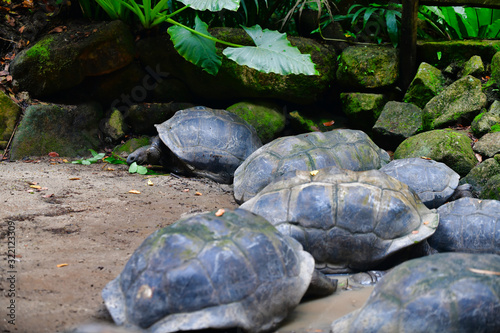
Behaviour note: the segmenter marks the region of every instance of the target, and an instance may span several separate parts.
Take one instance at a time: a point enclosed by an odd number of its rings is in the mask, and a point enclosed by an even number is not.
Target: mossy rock
[[[490,80],[498,85],[500,82],[500,49],[493,57],[491,63],[491,78]]]
[[[352,126],[357,129],[370,130],[377,120],[381,113],[383,108],[387,101],[383,94],[363,93],[359,93],[341,93],[340,97],[342,104],[342,110],[349,120]]]
[[[443,41],[424,41],[422,40],[417,42],[417,61],[424,62],[435,65],[439,68],[443,68],[447,66],[451,63],[457,63],[461,66],[473,56],[480,56],[485,62],[489,62],[495,54],[500,51],[500,40],[465,40]],[[438,60],[438,54],[440,55]]]
[[[408,88],[404,97],[404,102],[413,104],[423,109],[428,102],[434,97],[438,95],[445,87],[445,77],[438,68],[424,62],[419,65],[417,73]]]
[[[460,184],[470,184],[473,189],[473,194],[476,196],[480,196],[487,183],[489,179],[496,175],[500,175],[500,162],[492,158],[490,158],[485,160],[481,163],[473,168],[467,175],[460,180]]]
[[[471,124],[471,128],[474,134],[478,137],[482,136],[489,132],[495,132],[495,126],[500,127],[500,101],[497,100],[491,105],[489,111],[481,113],[475,117]]]
[[[490,178],[487,183],[484,187],[482,192],[480,196],[481,199],[489,199],[500,200],[500,173]]]
[[[131,153],[139,148],[143,146],[150,145],[152,141],[152,138],[148,136],[143,136],[136,138],[132,138],[128,140],[124,143],[115,147],[112,152],[113,154],[122,160],[126,160],[126,157]]]
[[[445,164],[462,176],[467,175],[477,162],[474,152],[471,147],[472,140],[465,134],[456,131],[448,130],[435,130],[418,134],[407,139],[399,145],[394,154],[394,159],[398,159],[415,157],[427,157]]]
[[[397,80],[399,76],[399,59],[397,49],[392,47],[374,46],[352,46],[345,49],[340,57],[336,77],[337,75],[338,84],[343,87],[349,87],[354,89],[377,88],[392,86]]]
[[[99,131],[99,122],[103,116],[103,112],[100,106],[94,103],[89,103],[77,106],[64,106],[52,104],[42,105],[43,104],[29,106],[26,110],[12,142],[11,159],[15,160],[31,156],[43,156],[51,152],[57,152],[60,156],[71,157],[89,156],[89,149],[97,149],[101,143],[98,138],[101,135]]]
[[[492,157],[500,152],[500,132],[495,132],[493,133],[487,133],[476,142],[473,147],[474,151],[484,156]]]
[[[158,134],[154,124],[160,124],[169,119],[179,110],[185,109],[195,106],[190,103],[173,103],[144,103],[132,105],[125,113],[125,120],[133,133],[153,136]]]
[[[460,76],[463,77],[469,75],[479,78],[484,73],[485,69],[483,62],[480,56],[474,55],[476,56],[471,57],[465,64]]]
[[[10,97],[0,90],[0,148],[3,149],[5,148],[14,130],[16,123],[18,119],[21,114],[21,108],[17,104],[12,101]]]
[[[154,68],[158,66],[164,71],[182,80],[197,96],[211,100],[227,100],[231,98],[237,101],[244,99],[254,98],[277,99],[302,104],[311,104],[321,99],[327,92],[334,81],[337,64],[335,51],[332,47],[321,44],[311,39],[288,36],[290,43],[295,46],[304,54],[311,54],[311,59],[316,65],[319,75],[281,75],[273,73],[264,73],[236,63],[223,56],[221,68],[216,76],[211,75],[181,57],[174,48],[168,36],[163,36],[147,38],[137,43],[140,58],[143,63]],[[218,38],[243,45],[254,45],[250,38],[243,29],[227,28],[210,29],[211,34]],[[218,45],[217,53],[222,56],[223,48]]]
[[[450,125],[454,125],[459,123],[464,124],[470,124],[474,117],[485,107],[487,102],[486,95],[482,92],[481,81],[469,75],[456,81],[452,84],[444,89],[439,95],[431,99],[424,108],[423,120],[425,129],[429,129],[442,128]]]
[[[128,129],[128,127],[124,120],[123,114],[117,109],[113,109],[110,113],[107,118],[103,119],[101,124],[101,128],[104,134],[108,136],[111,140],[115,141],[120,139],[124,137]]]
[[[236,114],[253,126],[262,142],[263,143],[269,142],[278,137],[283,130],[285,126],[286,119],[283,113],[283,108],[278,104],[269,101],[257,100],[250,101],[243,101],[230,106],[225,110]]]
[[[132,62],[135,56],[135,49],[134,38],[126,24],[120,21],[111,21],[113,22],[94,23],[77,26],[68,25],[68,30],[60,33],[47,35],[31,47],[20,52],[11,63],[10,68],[12,74],[22,90],[26,90],[35,97],[43,97],[68,88],[73,87],[82,82],[86,76],[94,76],[109,73],[125,66]]]
[[[373,128],[374,140],[379,144],[385,148],[391,149],[395,149],[401,142],[422,130],[422,110],[414,104],[390,101],[384,107]]]

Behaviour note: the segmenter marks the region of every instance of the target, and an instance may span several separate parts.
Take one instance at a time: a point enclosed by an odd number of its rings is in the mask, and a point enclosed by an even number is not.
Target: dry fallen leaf
[[[476,159],[480,162],[482,162],[482,155],[481,155],[477,153],[475,153],[475,155]]]
[[[80,178],[78,177],[73,177],[69,178],[69,180],[80,180]]]
[[[420,232],[418,230],[414,230],[413,232],[412,230],[412,234],[417,234]]]
[[[219,209],[215,214],[215,216],[219,217],[223,215],[225,212],[225,210],[223,209]]]
[[[128,193],[135,194],[140,194],[141,192],[137,190],[131,190],[129,191],[128,192]]]
[[[314,171],[310,171],[310,175],[313,176],[317,175],[319,171],[317,170],[312,170]]]
[[[475,273],[489,275],[496,275],[500,276],[500,272],[485,270],[480,269],[468,268],[470,271]]]
[[[431,158],[423,156],[422,156],[419,158],[427,160],[431,160]]]
[[[147,185],[149,186],[153,186],[154,185],[152,181],[149,179],[148,178]]]
[[[187,188],[182,191],[184,192],[189,192],[189,188],[188,190]]]
[[[61,263],[63,264],[58,264],[57,267],[59,268],[64,267],[69,265],[66,263]]]
[[[323,125],[327,127],[329,126],[333,126],[335,122],[336,121],[332,120],[328,122],[324,122]]]
[[[426,221],[422,223],[425,225],[429,224],[429,221]]]
[[[30,188],[37,189],[41,189],[41,186],[37,185],[30,185]]]
[[[51,157],[59,157],[59,154],[56,152],[50,152],[47,154]]]
[[[195,195],[198,196],[202,196],[202,193],[198,192],[196,192]]]

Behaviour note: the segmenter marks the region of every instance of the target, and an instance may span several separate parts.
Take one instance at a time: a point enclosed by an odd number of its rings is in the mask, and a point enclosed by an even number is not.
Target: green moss
[[[473,122],[477,122],[484,116],[485,112],[483,112],[479,114],[473,119]]]
[[[43,73],[49,72],[54,66],[51,61],[52,55],[49,49],[54,39],[51,35],[37,43],[26,52],[26,57],[31,58],[35,58],[39,64],[38,70]]]
[[[495,124],[491,126],[491,131],[489,132],[500,132],[500,124]]]

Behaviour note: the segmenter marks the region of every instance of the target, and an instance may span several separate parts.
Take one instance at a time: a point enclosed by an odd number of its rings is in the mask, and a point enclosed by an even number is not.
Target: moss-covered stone
[[[30,156],[43,156],[53,151],[59,153],[59,155],[68,157],[87,156],[89,153],[89,149],[97,149],[100,145],[99,134],[99,122],[103,115],[102,109],[99,105],[92,103],[76,106],[60,106],[52,104],[42,105],[33,105],[27,108],[12,142],[11,159],[15,160]]]
[[[316,64],[319,75],[281,75],[273,73],[263,73],[245,66],[241,66],[225,57],[222,58],[222,64],[216,76],[211,75],[184,59],[176,52],[167,36],[161,36],[142,40],[138,42],[139,55],[143,63],[154,68],[158,66],[164,71],[182,80],[197,95],[204,98],[214,100],[226,100],[230,98],[237,100],[252,98],[260,98],[278,99],[301,104],[308,104],[318,101],[330,88],[334,81],[337,61],[334,49],[319,43],[311,39],[296,37],[287,37],[292,45],[297,47],[301,53],[310,53],[312,61]],[[210,29],[211,34],[218,38],[244,45],[252,45],[251,39],[242,29],[224,28]],[[223,48],[218,45],[217,53],[222,56]]]
[[[226,110],[236,114],[253,126],[262,142],[263,143],[269,142],[278,137],[283,130],[285,126],[286,119],[281,106],[273,102],[260,100],[254,100],[250,101],[244,101],[231,105]]]
[[[105,135],[114,141],[118,140],[124,137],[129,127],[125,123],[123,114],[117,109],[113,109],[110,114],[107,118],[103,120],[102,125],[102,129]]]
[[[496,126],[500,126],[500,101],[495,101],[490,107],[490,109],[486,112],[481,113],[475,117],[471,124],[471,128],[474,134],[478,137],[480,137],[489,132],[493,132],[495,127]]]
[[[493,133],[487,133],[476,142],[473,147],[474,151],[484,156],[492,157],[500,152],[500,132],[495,132]]]
[[[136,138],[132,138],[128,140],[124,143],[115,147],[112,152],[115,156],[123,160],[127,158],[129,154],[141,147],[148,145],[150,145],[152,141],[152,138],[148,136],[143,136]]]
[[[172,117],[177,111],[195,106],[189,103],[143,103],[141,104],[136,104],[131,106],[125,114],[125,120],[131,130],[135,134],[142,134],[151,136],[153,135],[157,135],[157,131],[154,125],[156,124],[160,124]]]
[[[420,64],[417,73],[411,83],[404,97],[404,102],[414,104],[420,108],[423,109],[428,102],[434,97],[438,95],[445,87],[445,78],[439,69],[425,62]]]
[[[482,192],[479,198],[483,199],[487,199],[500,200],[500,172],[499,174],[492,176],[484,187]]]
[[[0,149],[4,149],[6,146],[14,130],[17,121],[21,113],[21,108],[17,104],[12,101],[10,97],[0,90]]]
[[[135,55],[134,39],[127,26],[120,21],[89,24],[73,28],[70,24],[68,31],[47,35],[31,47],[20,52],[12,62],[10,68],[13,76],[19,84],[21,89],[27,91],[35,97],[42,97],[77,85],[87,76],[106,74],[123,67],[132,62]]]
[[[456,81],[452,84],[444,89],[439,95],[431,99],[424,108],[423,120],[425,129],[430,129],[439,128],[460,123],[463,124],[469,124],[476,115],[485,107],[487,102],[486,95],[482,92],[480,80],[471,76],[467,76]]]
[[[462,176],[464,176],[476,165],[477,161],[474,152],[471,147],[472,140],[465,134],[456,131],[448,130],[435,130],[418,134],[407,139],[399,145],[394,154],[394,158],[398,159],[414,157],[427,157],[447,165]]]
[[[483,62],[480,56],[474,55],[476,56],[471,57],[464,65],[463,69],[460,76],[463,77],[469,75],[480,78],[479,77],[484,74],[485,68]]]
[[[447,66],[451,63],[457,63],[461,66],[473,56],[480,56],[485,62],[489,62],[495,54],[500,51],[500,40],[465,40],[443,41],[434,42],[421,40],[417,42],[417,62],[425,62],[436,65],[440,68],[443,68]],[[438,60],[438,52],[440,56]]]
[[[365,130],[371,129],[379,117],[385,104],[386,104],[387,100],[383,94],[363,93],[341,93],[340,97],[342,104],[342,111],[347,117],[354,128]]]
[[[384,107],[373,128],[374,140],[380,145],[388,149],[395,149],[401,142],[422,130],[422,115],[423,111],[418,107],[413,104],[390,101]]]
[[[492,83],[499,85],[500,83],[500,49],[493,57],[491,63],[491,76],[490,81],[492,81]]]
[[[500,175],[500,163],[493,158],[490,158],[485,160],[481,163],[473,168],[467,175],[460,180],[460,184],[471,184],[474,196],[480,196],[489,179],[496,175]]]
[[[399,59],[397,49],[392,47],[372,46],[352,46],[345,49],[341,55],[336,75],[339,85],[343,87],[348,87],[356,89],[373,88],[387,87],[393,85],[399,77]]]

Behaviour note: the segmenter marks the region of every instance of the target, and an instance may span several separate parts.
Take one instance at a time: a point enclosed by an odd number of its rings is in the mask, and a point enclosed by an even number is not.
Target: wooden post
[[[401,31],[400,52],[400,57],[399,68],[401,89],[405,92],[416,72],[417,66],[416,60],[417,52],[417,23],[419,0],[403,0],[402,2],[403,6]]]

